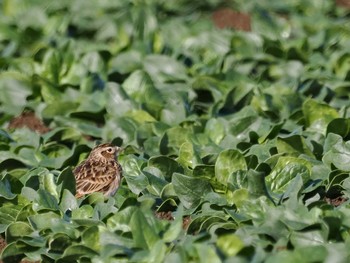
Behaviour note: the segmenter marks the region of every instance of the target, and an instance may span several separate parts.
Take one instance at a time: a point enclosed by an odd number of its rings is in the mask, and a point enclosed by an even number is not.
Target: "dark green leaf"
[[[177,173],[174,173],[172,179],[172,184],[174,185],[174,189],[180,200],[185,208],[193,208],[197,206],[206,194],[212,191],[208,179],[200,177],[192,177]]]

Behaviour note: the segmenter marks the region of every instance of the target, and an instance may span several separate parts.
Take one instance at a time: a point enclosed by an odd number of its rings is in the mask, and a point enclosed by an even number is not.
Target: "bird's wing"
[[[89,162],[85,162],[74,170],[76,181],[76,196],[80,196],[91,193],[100,191],[105,188],[113,182],[118,174],[118,168],[114,165],[106,165],[102,166],[98,164],[93,164]]]

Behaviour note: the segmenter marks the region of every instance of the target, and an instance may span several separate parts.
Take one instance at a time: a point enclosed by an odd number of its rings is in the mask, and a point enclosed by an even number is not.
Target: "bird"
[[[79,198],[88,194],[96,192],[100,192],[104,194],[104,196],[113,196],[116,192],[120,184],[123,170],[117,159],[118,155],[122,150],[122,147],[115,146],[110,143],[106,143],[95,146],[91,151],[87,159],[77,166],[73,171],[76,182],[76,193],[75,197]]]

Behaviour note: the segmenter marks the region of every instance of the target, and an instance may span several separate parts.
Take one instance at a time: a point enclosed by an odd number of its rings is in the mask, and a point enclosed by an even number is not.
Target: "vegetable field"
[[[291,0],[287,1],[161,0],[77,1],[1,0],[0,16],[0,210],[1,258],[3,262],[79,262],[86,263],[143,262],[235,262],[239,263],[350,262],[350,141],[350,1],[308,0]],[[99,192],[79,199],[75,198],[75,182],[72,169],[87,157],[93,146],[103,142],[110,142],[125,149],[118,158],[124,171],[121,185],[115,196],[106,198]]]

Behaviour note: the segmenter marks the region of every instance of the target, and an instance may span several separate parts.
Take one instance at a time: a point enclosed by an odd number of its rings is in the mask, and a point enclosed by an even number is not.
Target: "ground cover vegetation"
[[[350,226],[350,143],[350,19],[346,1],[311,0],[269,1],[222,1],[216,0],[194,1],[123,0],[117,1],[77,1],[1,0],[0,23],[0,230],[2,238],[2,261],[7,262],[32,261],[57,262],[350,262]],[[115,197],[105,198],[99,192],[76,200],[72,168],[85,159],[97,142],[111,142],[125,148],[119,159],[124,171],[122,183]]]

